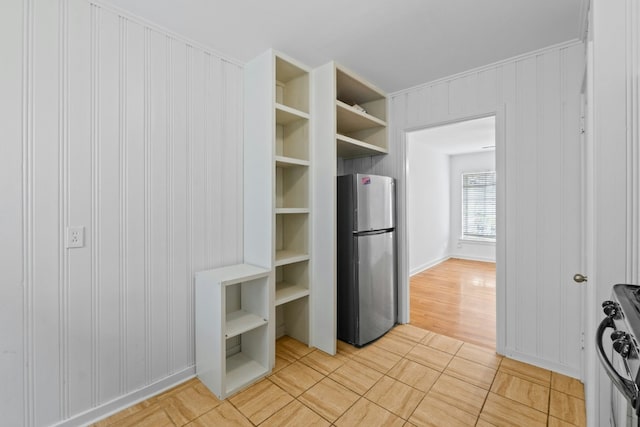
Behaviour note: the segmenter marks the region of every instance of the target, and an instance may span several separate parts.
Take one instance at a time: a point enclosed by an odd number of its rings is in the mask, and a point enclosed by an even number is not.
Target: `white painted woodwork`
[[[314,207],[314,224],[311,230],[312,234],[311,241],[313,260],[311,264],[311,275],[315,284],[312,294],[313,298],[310,308],[310,344],[333,356],[336,352],[336,278],[336,241],[335,237],[336,223],[336,143],[334,145],[336,125],[335,109],[336,91],[336,83],[335,64],[329,63],[312,71],[312,100],[311,111],[313,118],[311,132],[313,136],[312,153],[314,163],[311,170],[312,174],[313,189],[311,202]]]
[[[582,290],[570,280],[580,264],[580,219],[579,150],[580,88],[584,59],[582,43],[569,43],[416,87],[391,95],[390,142],[389,155],[344,161],[344,172],[379,173],[397,177],[399,246],[400,320],[408,321],[408,264],[406,240],[407,226],[405,209],[407,198],[405,175],[406,159],[405,131],[498,113],[496,126],[497,134],[496,166],[504,202],[498,205],[499,225],[504,234],[504,246],[497,245],[498,271],[498,351],[509,356],[580,378]]]
[[[224,399],[268,374],[271,370],[270,361],[270,334],[267,326],[270,322],[269,287],[270,270],[247,264],[238,264],[195,273],[195,326],[196,372],[200,380],[220,399]]]
[[[0,389],[0,410],[4,422],[10,425],[26,425],[33,422],[34,413],[33,406],[26,403],[33,400],[34,385],[24,379],[33,372],[25,369],[25,364],[33,362],[33,311],[30,307],[33,300],[33,270],[31,261],[33,248],[32,238],[33,230],[32,214],[33,188],[31,184],[33,173],[33,162],[28,160],[25,154],[33,151],[32,103],[26,104],[26,99],[32,97],[32,78],[26,79],[24,69],[33,69],[32,58],[24,54],[23,41],[32,29],[32,15],[33,1],[10,0],[0,3],[0,49],[3,59],[3,65],[0,69],[0,114],[3,139],[0,160],[0,192],[2,199],[2,211],[0,223],[0,238],[4,243],[0,252],[0,270],[2,274],[2,285],[0,289],[0,338],[2,349],[0,353],[0,376],[5,384]],[[52,211],[54,217],[58,212]],[[56,257],[50,262],[55,263]]]
[[[640,96],[638,77],[640,69],[640,8],[637,1],[610,2],[593,0],[590,14],[585,88],[586,104],[586,131],[584,162],[592,168],[587,172],[585,190],[588,211],[585,243],[586,261],[583,274],[588,274],[586,302],[587,312],[586,347],[593,350],[596,325],[603,319],[601,303],[610,297],[612,285],[619,283],[638,283],[640,264],[638,244],[640,225],[638,204],[640,183],[638,179],[639,155],[638,151]],[[586,354],[586,384],[587,422],[590,427],[610,424],[611,409],[611,383],[593,351]]]
[[[0,12],[3,65],[0,70],[3,152],[0,157],[1,195],[4,204],[0,232],[4,242],[1,259],[4,285],[0,287],[1,325],[0,375],[3,379],[0,408],[3,424],[32,426],[84,424],[194,375],[194,271],[242,261],[242,67],[187,41],[106,7],[84,0],[29,0],[1,2]],[[85,226],[85,248],[65,249],[64,235],[67,226]]]
[[[269,305],[273,321],[269,326],[271,367],[275,362],[275,339],[286,334],[309,344],[309,303],[312,293],[309,278],[310,248],[310,229],[313,212],[311,202],[311,169],[309,121],[310,101],[309,72],[306,67],[279,53],[269,50],[245,65],[245,137],[244,141],[245,161],[245,226],[244,233],[245,261],[272,269],[269,290]]]

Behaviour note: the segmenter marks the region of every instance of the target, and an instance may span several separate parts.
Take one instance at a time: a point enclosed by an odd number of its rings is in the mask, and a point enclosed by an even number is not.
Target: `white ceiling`
[[[409,142],[414,143],[426,144],[434,151],[450,155],[454,155],[495,150],[495,117],[491,116],[485,118],[477,119],[456,123],[415,131],[408,134]]]
[[[312,67],[334,60],[360,74],[387,92],[392,92],[552,45],[580,38],[588,0],[277,0],[105,0],[118,7],[209,47],[228,57],[245,62],[271,47],[281,51]]]

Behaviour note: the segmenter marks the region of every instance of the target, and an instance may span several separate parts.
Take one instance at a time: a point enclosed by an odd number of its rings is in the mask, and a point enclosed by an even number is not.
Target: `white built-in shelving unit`
[[[387,99],[383,91],[340,65],[330,62],[312,71],[314,117],[312,154],[314,159],[312,200],[315,218],[312,230],[312,247],[313,259],[311,276],[315,284],[314,289],[311,321],[313,334],[312,344],[330,354],[335,354],[336,348],[336,182],[338,158],[346,159],[388,154]]]
[[[246,264],[240,264],[196,273],[196,372],[201,381],[219,398],[223,399],[267,375],[271,370],[270,358],[269,315],[269,286],[270,270]]]
[[[289,335],[304,343],[309,343],[309,314],[311,291],[310,270],[311,254],[310,230],[312,221],[310,135],[311,120],[310,107],[310,82],[309,69],[291,58],[274,51],[268,51],[245,65],[245,139],[244,143],[245,161],[245,230],[244,235],[245,261],[272,268],[270,308],[275,320],[271,335],[272,341],[283,335]],[[275,349],[271,360],[275,362]]]
[[[196,360],[198,376],[219,398],[225,398],[270,372],[275,363],[275,339],[287,335],[331,354],[336,354],[336,164],[338,159],[387,154],[387,102],[384,93],[343,67],[330,63],[311,72],[307,67],[280,53],[268,51],[246,64],[244,71],[244,242],[244,264],[198,273],[196,280]]]

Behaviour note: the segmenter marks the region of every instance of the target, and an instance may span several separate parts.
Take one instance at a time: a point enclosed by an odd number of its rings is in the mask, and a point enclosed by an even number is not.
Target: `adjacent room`
[[[495,306],[496,186],[495,157],[495,116],[432,127],[407,134],[408,180],[408,225],[411,307],[410,324],[469,342],[495,349]]]
[[[438,1],[338,0],[1,0],[0,5],[0,102],[2,138],[0,145],[0,425],[15,427],[136,426],[428,426],[581,426],[638,425],[640,329],[640,84],[640,6],[636,0],[442,0]]]

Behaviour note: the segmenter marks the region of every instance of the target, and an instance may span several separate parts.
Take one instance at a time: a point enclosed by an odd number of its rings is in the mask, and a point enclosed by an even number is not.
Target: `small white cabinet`
[[[269,281],[271,270],[247,264],[239,264],[196,273],[196,372],[201,381],[219,398],[223,399],[258,380],[270,372],[269,307]]]

